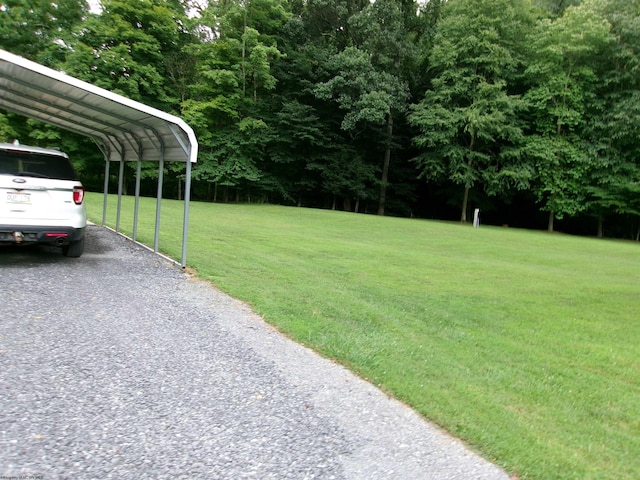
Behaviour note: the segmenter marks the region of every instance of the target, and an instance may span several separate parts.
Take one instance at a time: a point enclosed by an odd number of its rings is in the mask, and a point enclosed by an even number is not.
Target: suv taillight
[[[75,204],[77,205],[81,205],[83,201],[85,193],[85,188],[81,186],[75,186],[73,190],[73,199]]]

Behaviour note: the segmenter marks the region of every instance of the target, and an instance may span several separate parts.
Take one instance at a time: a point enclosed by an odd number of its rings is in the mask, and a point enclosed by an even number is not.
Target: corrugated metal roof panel
[[[164,161],[197,162],[198,145],[194,132],[182,119],[54,70],[48,68],[0,49],[0,108],[43,121],[77,133],[95,138],[106,149],[108,160],[117,161],[123,159],[127,161],[159,161],[164,154]]]

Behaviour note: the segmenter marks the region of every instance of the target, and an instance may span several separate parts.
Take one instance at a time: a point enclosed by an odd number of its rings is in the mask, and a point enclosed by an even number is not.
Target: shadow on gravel
[[[59,248],[36,245],[17,246],[11,245],[0,247],[0,266],[17,266],[21,265],[28,266],[32,266],[36,264],[48,264],[55,263],[64,258]]]
[[[84,253],[98,255],[107,253],[113,249],[111,245],[101,240],[106,230],[102,227],[94,225],[88,225],[86,231],[86,240]]]
[[[10,245],[0,246],[0,267],[7,266],[15,266],[32,267],[47,264],[54,264],[64,262],[83,262],[84,255],[101,255],[111,250],[111,247],[101,241],[100,236],[97,230],[99,227],[89,225],[86,230],[85,250],[83,256],[79,258],[70,258],[64,257],[60,248],[43,245]]]

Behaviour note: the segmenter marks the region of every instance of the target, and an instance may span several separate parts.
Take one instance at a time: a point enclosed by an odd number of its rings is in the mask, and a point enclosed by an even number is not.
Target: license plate
[[[18,204],[31,204],[31,195],[28,193],[17,193],[7,192],[7,203]]]

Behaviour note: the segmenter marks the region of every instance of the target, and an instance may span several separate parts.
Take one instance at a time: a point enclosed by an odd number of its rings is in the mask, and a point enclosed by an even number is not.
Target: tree
[[[0,5],[0,48],[58,70],[68,50],[68,45],[73,42],[73,30],[87,14],[87,4],[82,0],[63,0],[55,2],[41,0],[25,1],[7,0]],[[11,141],[17,139],[25,141],[28,137],[30,142],[36,145],[62,147],[61,143],[69,138],[69,146],[73,151],[78,139],[71,135],[64,135],[60,129],[24,118],[13,114],[4,115],[0,113],[0,135]]]
[[[529,24],[528,10],[525,2],[516,0],[452,0],[444,6],[434,41],[434,47],[429,57],[429,64],[434,76],[430,88],[418,104],[413,105],[409,120],[419,131],[413,142],[423,151],[415,160],[423,178],[434,180],[446,179],[464,187],[460,220],[466,223],[469,192],[474,185],[481,184],[490,192],[496,192],[507,186],[527,187],[529,179],[529,169],[517,163],[522,135],[518,115],[523,106],[520,96],[509,91],[509,83],[520,67],[517,54],[517,42]]]
[[[387,129],[382,184],[378,213],[384,215],[384,205],[391,144],[393,121],[393,112],[402,109],[408,97],[408,88],[394,76],[386,72],[377,70],[371,62],[370,54],[355,47],[349,47],[333,57],[330,64],[335,76],[329,80],[318,84],[315,91],[319,98],[335,101],[346,113],[341,124],[342,129],[348,132],[353,136],[357,136],[363,122],[370,122],[374,124],[386,123]]]
[[[109,90],[166,111],[176,111],[177,99],[167,85],[167,59],[175,60],[185,44],[192,41],[192,36],[182,28],[186,21],[186,14],[179,2],[167,2],[159,0],[144,0],[137,2],[118,0],[104,0],[100,14],[92,14],[78,28],[76,34],[77,39],[67,53],[64,69],[67,73]]]
[[[548,11],[555,16],[561,16],[566,9],[572,6],[579,5],[583,0],[534,0],[532,3],[543,8]]]
[[[353,46],[353,39],[351,33],[351,26],[349,21],[353,15],[362,10],[370,4],[369,0],[309,0],[304,6],[301,16],[308,31],[310,37],[315,41],[331,48],[336,52],[340,52],[349,46]]]
[[[100,12],[87,14],[85,20],[73,27],[73,36],[66,46],[64,62],[60,66],[66,73],[103,88],[170,113],[181,114],[180,104],[187,96],[186,79],[193,70],[193,58],[185,54],[185,47],[198,39],[187,28],[189,22],[182,3],[177,0],[143,0],[136,2],[121,0],[103,0]],[[144,163],[142,167],[142,179],[158,177],[157,165]],[[125,180],[133,175],[134,166],[128,164]],[[172,166],[168,166],[166,172],[173,174]]]
[[[340,205],[332,199],[342,195],[344,208],[349,208],[348,199],[354,197],[361,187],[360,179],[349,178],[344,169],[345,158],[355,158],[358,149],[353,146],[353,139],[339,127],[344,115],[334,103],[318,99],[315,94],[316,84],[329,78],[328,63],[336,51],[336,44],[341,42],[338,37],[344,38],[344,32],[337,26],[331,26],[327,21],[328,17],[347,24],[347,3],[335,2],[319,2],[313,1],[303,4],[290,2],[294,14],[283,27],[280,46],[284,55],[273,63],[272,73],[278,80],[275,88],[266,101],[273,116],[272,124],[277,133],[268,148],[271,162],[268,166],[272,178],[280,178],[281,198],[287,202],[294,202],[298,205],[319,206]],[[337,185],[336,178],[344,178],[339,192],[331,190],[331,185]],[[352,179],[353,184],[351,189],[345,187]],[[354,2],[349,2],[350,8],[357,8]]]
[[[614,40],[609,42],[604,53],[595,65],[599,66],[596,99],[596,108],[592,108],[586,125],[588,134],[592,141],[594,167],[590,173],[587,211],[598,219],[598,236],[604,235],[604,217],[615,214],[638,216],[638,206],[634,196],[640,176],[640,98],[640,79],[637,74],[640,67],[640,0],[608,0],[604,2],[587,1],[585,5],[602,15],[611,25],[611,34]]]
[[[277,114],[273,129],[277,132],[269,146],[270,156],[273,163],[270,171],[274,179],[273,184],[282,198],[294,202],[300,207],[303,203],[303,197],[309,191],[318,190],[322,188],[315,172],[323,170],[322,166],[326,158],[330,156],[330,133],[312,106],[303,104],[296,100],[290,100],[283,103],[281,110]]]
[[[189,54],[195,58],[197,67],[191,88],[192,98],[183,103],[183,114],[194,121],[202,152],[201,163],[195,170],[198,179],[236,189],[238,196],[241,189],[260,188],[260,183],[267,180],[264,165],[268,160],[267,145],[273,140],[270,113],[265,107],[264,97],[268,96],[275,88],[277,81],[271,72],[271,64],[282,56],[277,46],[276,34],[289,15],[281,2],[272,0],[255,0],[246,2],[210,2],[198,21],[202,26],[202,30],[210,32],[210,36],[199,44],[188,47]]]
[[[394,115],[405,113],[409,96],[409,84],[403,73],[415,56],[413,45],[408,35],[405,15],[396,0],[381,0],[368,5],[349,19],[348,23],[352,37],[356,46],[350,46],[334,55],[329,62],[329,69],[332,73],[332,78],[317,85],[316,94],[319,98],[335,101],[341,110],[346,112],[341,124],[342,129],[356,136],[363,123],[384,126],[384,149],[378,210],[378,214],[384,215],[393,136]],[[414,5],[413,13],[415,17],[416,10]]]
[[[594,95],[598,81],[597,72],[598,59],[610,41],[608,21],[586,5],[567,9],[562,17],[555,20],[542,19],[532,35],[530,43],[532,60],[525,73],[531,85],[525,96],[531,108],[534,132],[528,139],[528,150],[536,168],[535,192],[544,211],[549,213],[548,230],[553,231],[555,218],[561,219],[565,215],[573,215],[585,209],[591,158],[589,142],[584,131],[584,117],[595,100]]]
[[[6,50],[50,67],[55,68],[64,57],[66,47],[72,40],[72,33],[75,27],[87,14],[87,3],[83,0],[60,0],[55,2],[44,0],[4,0],[0,6],[0,47]]]
[[[0,142],[10,142],[14,140],[17,136],[17,132],[12,126],[7,116],[1,113],[0,114]]]

